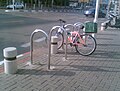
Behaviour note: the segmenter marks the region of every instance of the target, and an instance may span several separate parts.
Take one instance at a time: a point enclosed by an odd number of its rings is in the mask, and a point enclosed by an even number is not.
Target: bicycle
[[[56,34],[56,35],[58,38],[58,49],[59,49],[63,46],[64,42],[64,37],[65,25],[66,21],[61,19],[57,20],[60,22],[60,26],[61,26],[58,30]],[[84,28],[83,24],[84,23],[78,22],[74,24],[74,30],[76,30],[80,32],[81,30],[78,29],[83,29]],[[80,26],[81,25],[83,26]]]
[[[75,31],[75,30],[70,32],[68,31],[67,30],[68,41],[71,47],[74,46],[77,52],[82,55],[85,56],[91,55],[96,49],[96,44],[97,46],[96,41],[94,37],[92,37],[92,35],[84,33],[81,34],[79,31]],[[58,41],[62,44],[57,43],[60,45],[58,45],[58,49],[62,47],[65,43],[64,42],[64,32],[65,28],[63,24],[61,29],[60,27],[59,29],[61,30],[58,30],[63,32],[61,34],[59,31],[59,39],[61,35],[61,39]],[[85,28],[83,27],[83,25],[81,29]]]
[[[94,37],[91,36],[93,35],[85,34],[79,34],[79,32],[77,31],[72,31],[74,32],[69,32],[67,33],[68,37],[68,41],[70,45],[70,46],[74,46],[77,52],[82,55],[85,56],[91,55],[96,49],[96,44],[97,46],[96,41]]]

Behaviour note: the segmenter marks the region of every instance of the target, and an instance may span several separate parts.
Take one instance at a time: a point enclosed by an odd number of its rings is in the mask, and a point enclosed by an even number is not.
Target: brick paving
[[[48,56],[48,49],[44,47],[42,48],[36,49],[35,48],[33,62],[34,60],[34,65],[30,65],[26,64],[30,61],[30,58],[29,53],[17,59],[18,65],[18,69],[17,73],[12,75],[6,74],[4,73],[3,66],[0,66],[0,91],[120,91],[120,41],[119,43],[120,37],[120,33],[119,29],[109,29],[105,31],[98,32],[96,39],[97,39],[97,48],[95,52],[92,55],[88,56],[84,56],[78,55],[76,52],[72,52],[71,48],[70,50],[69,48],[68,55],[68,59],[63,61],[64,57],[64,51],[59,49],[59,53],[51,56],[51,67],[56,67],[52,70],[47,70]]]
[[[4,73],[3,64],[0,68],[0,91],[120,91],[120,41],[119,43],[120,37],[120,33],[119,29],[112,29],[110,28],[105,31],[102,31],[98,32],[97,37],[97,48],[95,52],[92,55],[88,56],[83,56],[79,55],[75,52],[73,48],[68,50],[68,60],[64,60],[64,51],[59,49],[59,53],[51,56],[51,67],[55,67],[55,69],[51,70],[47,70],[48,58],[48,49],[45,47],[41,48],[37,48],[40,47],[36,45],[35,48],[33,62],[34,60],[34,65],[27,65],[30,61],[30,54],[28,53],[24,55],[24,56],[17,59],[18,66],[18,70],[16,74],[10,75]],[[76,17],[75,15],[74,17],[70,18],[73,21]],[[52,19],[54,18],[49,18]]]

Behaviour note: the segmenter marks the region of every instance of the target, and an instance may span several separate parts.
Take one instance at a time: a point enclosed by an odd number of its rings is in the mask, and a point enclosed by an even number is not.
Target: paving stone
[[[120,63],[120,57],[118,56],[120,52],[119,48],[120,42],[118,42],[120,38],[120,30],[112,31],[106,30],[108,31],[99,32],[97,35],[97,43],[98,45],[96,50],[93,55],[87,56],[82,56],[74,52],[73,53],[74,49],[69,50],[67,62],[63,60],[64,56],[64,50],[60,50],[59,54],[51,55],[51,66],[52,66],[56,67],[54,68],[56,69],[50,70],[47,69],[48,65],[47,66],[48,60],[48,54],[46,53],[48,49],[46,48],[39,48],[39,50],[36,44],[36,48],[34,52],[34,65],[29,66],[25,64],[29,62],[30,58],[29,54],[23,57],[18,59],[18,63],[19,63],[18,67],[18,71],[16,74],[8,75],[3,72],[0,73],[0,91],[120,91]]]

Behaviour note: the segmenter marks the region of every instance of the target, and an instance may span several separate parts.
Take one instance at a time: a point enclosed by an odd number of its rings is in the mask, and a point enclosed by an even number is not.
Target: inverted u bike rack
[[[77,26],[84,25],[84,24],[80,22],[76,22],[75,24],[74,22],[74,26]]]
[[[37,30],[33,31],[30,37],[30,45],[31,43],[30,48],[30,52],[31,64],[33,64],[33,38],[36,33],[40,32],[44,34],[46,38],[45,40],[47,44],[47,42],[48,36],[46,32],[40,29],[35,29]]]
[[[48,58],[48,70],[50,70],[50,66],[51,54],[51,38],[53,31],[58,31],[59,28],[61,28],[61,26],[55,26],[50,30],[49,37],[49,42],[48,49],[49,47]]]
[[[66,41],[65,54],[65,60],[67,60],[67,49],[68,41],[68,37],[67,30],[68,31],[70,30],[66,28],[70,27],[69,26],[73,27],[73,31],[75,27],[73,24],[67,24],[64,26],[67,31],[66,31],[65,30],[66,39],[65,37]]]
[[[81,26],[84,26],[85,27],[84,23],[79,22],[75,22],[77,23],[74,23],[74,27],[76,28],[73,29],[77,30],[77,28],[81,28]],[[85,28],[83,30],[85,33]]]
[[[50,70],[50,66],[51,54],[51,36],[53,31],[58,31],[59,27],[60,28],[64,29],[66,36],[66,41],[68,37],[67,38],[67,33],[68,29],[66,29],[70,26],[72,26],[74,30],[74,25],[72,24],[66,24],[64,27],[66,28],[62,28],[61,26],[55,26],[50,30],[49,37],[49,48],[48,61],[48,70]],[[65,59],[67,59],[67,40],[66,42],[65,55]]]

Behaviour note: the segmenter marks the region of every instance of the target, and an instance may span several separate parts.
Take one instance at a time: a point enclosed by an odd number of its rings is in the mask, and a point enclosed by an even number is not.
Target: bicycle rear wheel
[[[75,48],[78,53],[84,56],[86,56],[90,55],[95,51],[97,43],[96,45],[96,41],[95,38],[88,34],[84,34],[79,36],[81,36],[81,38],[85,41],[85,45],[84,43],[83,45],[78,37],[77,42],[78,45],[75,45]]]
[[[60,49],[63,45],[64,41],[64,37],[62,33],[58,33],[57,35],[58,39],[58,49]]]

